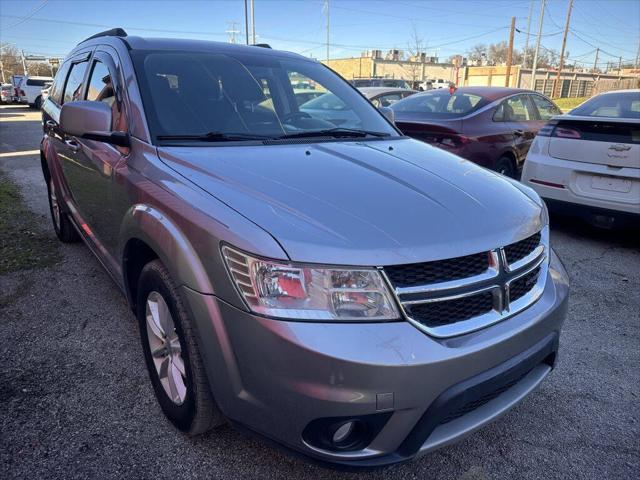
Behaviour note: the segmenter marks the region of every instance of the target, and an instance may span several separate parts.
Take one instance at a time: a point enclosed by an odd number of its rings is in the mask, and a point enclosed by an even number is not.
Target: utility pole
[[[252,35],[252,43],[255,44],[256,42],[255,20],[255,15],[254,0],[251,0],[251,15]]]
[[[511,22],[508,53],[506,70],[505,81],[505,87],[509,87],[510,81],[510,76],[513,57],[513,49],[515,26],[516,17],[512,17]]]
[[[545,0],[541,0],[541,8],[538,33],[534,55],[531,77],[531,82],[530,89],[535,91],[535,87],[536,71],[539,52],[540,44],[542,33],[544,16],[545,6]]]
[[[5,83],[6,83],[5,75],[3,65],[1,58],[0,59],[0,73],[2,80],[3,85]]]
[[[552,98],[558,98],[558,88],[560,83],[560,79],[564,65],[564,56],[571,15],[573,3],[573,0],[569,0],[569,5],[566,20],[561,49],[560,58],[560,62],[553,89]]]
[[[600,47],[596,48],[596,52],[594,64],[593,70],[594,74],[597,70],[597,68],[599,53],[599,48]]]
[[[23,68],[23,72],[25,76],[28,76],[28,71],[26,63],[25,55],[24,54],[24,50],[21,50],[21,57]]]
[[[236,27],[236,25],[239,23],[235,21],[227,22],[229,26],[229,28],[224,32],[228,34],[229,34],[229,43],[235,44],[236,42],[236,34],[240,33],[239,29],[238,31]]]
[[[249,45],[249,33],[248,12],[248,6],[247,4],[248,0],[244,0],[244,4],[245,24],[245,31],[246,45]]]
[[[330,7],[329,0],[326,0],[325,6],[326,12],[326,59],[327,63],[328,63],[330,56],[329,50],[330,34]]]
[[[526,68],[527,66],[527,62],[526,64],[528,53],[530,33],[531,22],[533,10],[534,0],[530,0],[529,13],[527,22],[527,26],[525,46],[523,56],[523,67]]]
[[[639,69],[640,61],[640,41],[639,39],[638,46],[635,62],[635,69],[637,70]],[[637,71],[636,74],[638,73]]]
[[[619,59],[618,68],[618,75],[621,75],[622,65],[622,58],[620,55]]]

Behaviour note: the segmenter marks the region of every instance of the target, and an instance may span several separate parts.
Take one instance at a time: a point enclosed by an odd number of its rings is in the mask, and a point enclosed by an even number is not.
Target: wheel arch
[[[201,293],[214,293],[213,287],[202,263],[195,249],[187,237],[175,223],[159,210],[151,206],[142,204],[136,204],[131,207],[127,213],[121,229],[121,245],[122,273],[126,296],[132,309],[136,309],[137,282],[143,267],[151,260],[160,259],[170,273],[177,286],[184,285]]]

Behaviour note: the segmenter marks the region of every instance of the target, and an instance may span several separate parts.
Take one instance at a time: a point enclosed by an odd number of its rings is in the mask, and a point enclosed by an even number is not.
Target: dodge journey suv
[[[568,293],[567,274],[549,244],[547,210],[535,191],[453,155],[402,135],[394,126],[388,111],[375,109],[354,87],[317,61],[261,46],[243,46],[210,42],[132,37],[117,28],[82,41],[62,64],[43,108],[42,168],[47,183],[53,227],[61,242],[84,241],[105,267],[127,299],[139,323],[142,346],[153,389],[163,413],[180,430],[194,436],[228,421],[323,462],[353,467],[373,467],[403,461],[458,440],[500,416],[529,394],[554,368]],[[293,88],[302,81],[339,98],[345,108],[320,118],[298,108]]]

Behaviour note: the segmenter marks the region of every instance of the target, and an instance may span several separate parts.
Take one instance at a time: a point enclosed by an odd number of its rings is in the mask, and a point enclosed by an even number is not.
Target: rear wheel
[[[138,284],[137,305],[137,313],[143,350],[147,366],[156,397],[166,417],[180,430],[190,435],[200,434],[224,423],[224,418],[217,406],[212,395],[197,342],[196,333],[180,296],[167,270],[160,260],[154,260],[143,268]]]
[[[512,178],[516,178],[516,170],[515,165],[513,161],[510,157],[504,156],[497,161],[495,170],[499,173],[508,177]]]
[[[52,221],[56,235],[61,242],[66,243],[73,243],[79,241],[80,238],[67,214],[62,210],[61,201],[52,178],[50,178],[48,184],[48,197]]]
[[[33,105],[34,108],[39,110],[41,108],[42,102],[42,97],[40,96],[38,96],[35,101]]]

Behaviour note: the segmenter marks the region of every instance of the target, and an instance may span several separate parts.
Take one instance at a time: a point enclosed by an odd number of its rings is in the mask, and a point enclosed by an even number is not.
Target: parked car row
[[[3,84],[1,92],[2,97],[2,102],[7,103],[20,103],[27,104],[33,108],[40,109],[44,100],[43,94],[45,95],[52,83],[53,78],[49,77],[42,77],[22,75],[12,75],[12,84]]]

